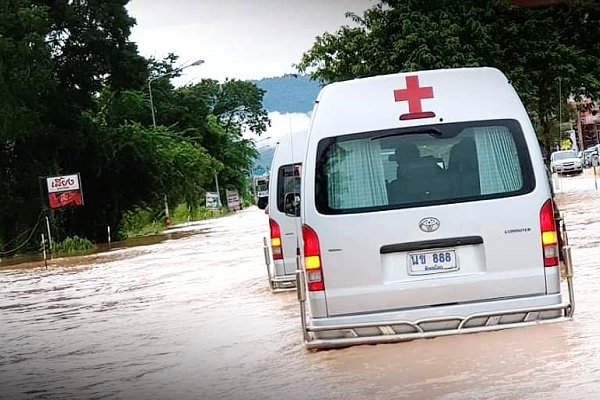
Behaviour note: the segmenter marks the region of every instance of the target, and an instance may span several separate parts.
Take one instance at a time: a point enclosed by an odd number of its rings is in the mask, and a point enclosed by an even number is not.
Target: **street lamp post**
[[[148,84],[149,96],[151,112],[152,118],[153,128],[156,128],[156,123],[154,107],[152,94],[151,83],[154,80],[150,78],[148,78]]]
[[[242,105],[235,107],[234,109],[228,112],[229,116],[227,124],[225,128],[225,134],[227,134],[229,130],[232,120],[236,113],[246,111],[246,106]]]
[[[174,70],[161,75],[157,77],[149,77],[147,83],[148,81],[148,86],[150,105],[152,118],[153,128],[156,128],[156,119],[154,106],[153,101],[152,90],[151,83],[154,81],[175,73],[180,72],[187,68],[194,66],[199,66],[203,64],[205,60],[198,60],[188,65],[178,68]]]
[[[174,69],[174,70],[161,75],[156,77],[149,77],[147,81],[148,85],[149,97],[152,119],[153,129],[156,129],[156,119],[154,106],[152,92],[152,88],[151,83],[154,81],[170,75],[174,73],[180,72],[187,68],[194,66],[199,66],[203,64],[205,60],[198,60],[188,65]],[[165,212],[166,224],[169,225],[170,223],[169,209],[168,204],[167,197],[166,193],[164,197],[165,208]]]

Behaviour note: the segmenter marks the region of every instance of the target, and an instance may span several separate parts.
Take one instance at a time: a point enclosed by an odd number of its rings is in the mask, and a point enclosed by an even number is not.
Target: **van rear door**
[[[286,215],[284,204],[286,194],[291,193],[300,193],[300,172],[301,164],[290,164],[279,167],[277,174],[277,206],[278,215],[277,220],[280,226],[284,263],[285,275],[294,275],[297,269],[296,260],[296,251],[298,246],[299,218],[294,216]]]
[[[319,141],[316,158],[315,201],[318,213],[307,215],[305,221],[319,236],[327,308],[330,316],[364,312],[387,311],[544,294],[546,289],[540,227],[540,210],[549,197],[549,189],[544,185],[537,186],[529,150],[520,124],[515,120],[487,120],[474,122],[442,124],[330,137]]]

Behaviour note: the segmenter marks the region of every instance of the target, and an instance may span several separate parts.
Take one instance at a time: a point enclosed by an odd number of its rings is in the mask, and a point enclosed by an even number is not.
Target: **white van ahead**
[[[306,131],[287,134],[281,137],[276,147],[271,166],[270,175],[268,208],[271,242],[271,251],[273,262],[273,267],[268,269],[271,288],[277,290],[296,287],[297,251],[299,243],[298,235],[300,232],[299,207],[296,212],[288,209],[287,216],[284,207],[285,196],[300,196],[301,167],[304,156],[307,135]]]
[[[505,328],[569,319],[573,311],[570,251],[564,248],[570,298],[561,296],[559,261],[559,241],[551,190],[539,146],[529,117],[512,86],[500,71],[490,68],[471,68],[395,74],[335,83],[322,88],[313,111],[303,171],[301,212],[303,256],[298,294],[303,310],[308,302],[308,315],[302,312],[304,337],[308,347],[321,348],[394,341]]]

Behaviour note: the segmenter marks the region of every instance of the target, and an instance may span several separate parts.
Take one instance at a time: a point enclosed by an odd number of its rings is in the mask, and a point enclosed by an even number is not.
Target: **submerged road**
[[[576,315],[573,321],[536,327],[373,346],[360,346],[333,351],[308,352],[302,346],[295,292],[272,294],[268,289],[262,253],[262,237],[268,234],[268,217],[255,208],[230,216],[189,226],[164,242],[77,259],[55,261],[49,270],[34,267],[0,268],[0,399],[365,399],[430,398],[453,399],[596,399],[600,390],[600,321],[597,317],[600,301],[600,191],[595,191],[592,177],[561,178],[558,197],[569,228],[575,264]]]

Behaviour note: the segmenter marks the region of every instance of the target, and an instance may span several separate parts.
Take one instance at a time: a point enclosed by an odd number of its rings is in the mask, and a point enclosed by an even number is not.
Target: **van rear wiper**
[[[444,133],[438,129],[432,127],[428,127],[428,128],[412,130],[399,132],[390,132],[375,136],[370,139],[374,140],[398,136],[417,134],[430,134],[431,136],[438,137],[443,135]]]

